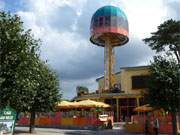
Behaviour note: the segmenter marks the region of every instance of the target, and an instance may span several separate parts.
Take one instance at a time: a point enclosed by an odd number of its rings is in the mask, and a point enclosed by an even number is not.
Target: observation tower
[[[106,90],[110,90],[113,86],[115,81],[114,80],[114,66],[115,62],[114,53],[114,47],[121,46],[127,43],[129,39],[128,36],[129,32],[128,27],[128,23],[127,18],[125,14],[120,8],[113,6],[104,6],[96,11],[92,17],[91,21],[90,32],[90,40],[92,43],[102,47],[104,47],[104,89]]]

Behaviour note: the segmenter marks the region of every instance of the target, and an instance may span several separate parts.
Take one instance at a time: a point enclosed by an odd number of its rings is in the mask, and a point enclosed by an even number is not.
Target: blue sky
[[[115,49],[116,57],[116,71],[118,71],[120,67],[131,66],[148,65],[154,54],[149,47],[142,42],[142,39],[150,36],[150,33],[156,31],[158,25],[170,18],[180,20],[180,0],[108,0],[0,0],[0,10],[9,11],[20,16],[24,23],[25,29],[32,29],[32,32],[36,38],[40,38],[42,40],[41,53],[41,58],[44,60],[48,60],[48,64],[56,71],[60,79],[60,84],[64,98],[71,98],[76,95],[76,86],[81,85],[87,86],[92,91],[97,89],[97,84],[95,81],[99,76],[103,75],[104,66],[103,53],[103,48],[93,45],[89,40],[89,30],[91,17],[96,10],[101,7],[107,5],[113,5],[122,9],[125,13],[129,22],[130,40],[126,45]]]

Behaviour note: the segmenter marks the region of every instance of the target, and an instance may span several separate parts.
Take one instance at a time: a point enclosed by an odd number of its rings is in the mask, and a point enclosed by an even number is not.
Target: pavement
[[[36,132],[37,133],[33,134],[28,133],[29,128],[27,127],[16,127],[15,130],[15,135],[132,135],[134,134],[127,133],[124,129],[120,128],[119,129],[115,128],[117,129],[99,130],[76,130],[64,129],[48,128],[35,128]],[[137,134],[135,135],[139,135],[141,134]]]

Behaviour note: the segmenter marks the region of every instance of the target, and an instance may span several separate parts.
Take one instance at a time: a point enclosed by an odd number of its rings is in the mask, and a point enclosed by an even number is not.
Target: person
[[[112,129],[113,127],[112,122],[109,118],[107,125],[107,129]]]
[[[158,135],[159,125],[159,121],[157,117],[154,119],[154,129],[153,127],[155,134],[156,135]]]
[[[145,122],[145,135],[150,135],[149,129],[150,127],[150,123],[149,119],[146,119]]]

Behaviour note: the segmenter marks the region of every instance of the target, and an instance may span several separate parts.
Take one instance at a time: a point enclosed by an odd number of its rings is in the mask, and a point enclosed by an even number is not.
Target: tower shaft
[[[114,54],[114,48],[118,46],[121,46],[125,44],[129,41],[129,36],[128,38],[129,32],[128,23],[127,18],[123,11],[117,7],[109,5],[110,6],[105,6],[101,8],[98,9],[93,15],[91,21],[90,31],[91,37],[90,35],[90,40],[92,43],[102,47],[104,47],[104,90],[111,92],[113,92],[109,90],[113,90],[113,87],[116,82],[114,72],[115,59]]]
[[[114,68],[114,51],[112,45],[110,44],[110,40],[108,37],[105,41],[104,57],[105,58],[104,61],[104,86],[105,90],[110,90],[110,89],[113,85],[113,80],[114,80],[113,76]]]

